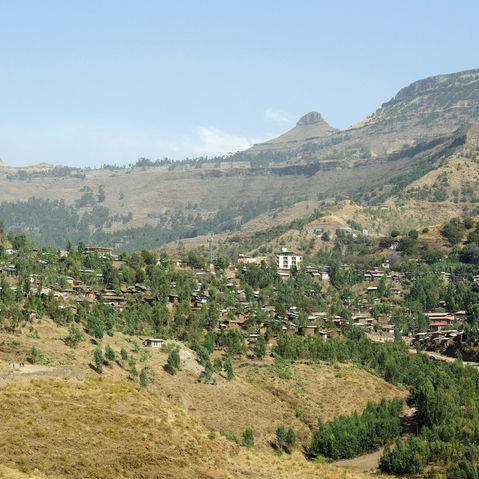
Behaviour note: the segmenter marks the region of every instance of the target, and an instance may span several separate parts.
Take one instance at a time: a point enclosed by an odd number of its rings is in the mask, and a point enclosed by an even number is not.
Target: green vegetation
[[[355,414],[350,417],[341,416],[337,419],[324,424],[319,420],[317,429],[314,433],[308,453],[309,457],[313,458],[321,455],[336,459],[353,457],[376,449],[389,441],[398,437],[401,432],[401,423],[399,417],[402,407],[402,401],[396,399],[388,403],[384,400],[378,405],[369,403],[361,415]]]
[[[170,351],[170,352],[168,356],[167,363],[165,366],[165,370],[171,374],[174,375],[180,368],[180,361],[179,348],[175,348]]]
[[[102,352],[100,348],[96,348],[94,352],[94,360],[96,372],[100,374],[103,372],[103,364],[104,360]]]
[[[253,430],[249,427],[247,427],[243,430],[242,435],[242,445],[249,448],[254,447],[254,435]]]

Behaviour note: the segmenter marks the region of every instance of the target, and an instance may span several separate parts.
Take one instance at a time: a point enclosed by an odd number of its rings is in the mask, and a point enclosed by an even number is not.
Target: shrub
[[[296,437],[294,432],[292,428],[290,426],[285,437],[285,445],[288,453],[292,452],[296,445]]]
[[[249,427],[247,427],[243,430],[242,435],[242,440],[243,438],[242,445],[244,446],[250,448],[254,446],[254,435],[253,430]]]
[[[69,328],[69,332],[68,336],[64,339],[65,345],[66,343],[69,347],[74,348],[78,345],[78,343],[85,340],[85,336],[81,330],[79,328],[72,324]]]
[[[113,361],[114,361],[116,356],[114,350],[107,344],[105,348],[105,356],[108,360]]]
[[[148,377],[147,373],[146,368],[143,368],[141,371],[139,379],[140,381],[140,385],[142,388],[146,388],[148,384]]]
[[[286,438],[286,432],[283,424],[282,424],[276,428],[276,440],[277,444],[280,449],[282,448]]]

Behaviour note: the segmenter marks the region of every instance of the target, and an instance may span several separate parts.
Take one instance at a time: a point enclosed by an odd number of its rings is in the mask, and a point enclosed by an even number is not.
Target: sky
[[[292,128],[302,115],[316,110],[334,127],[344,129],[365,118],[409,84],[421,78],[479,67],[479,31],[477,24],[479,1],[339,1],[233,1],[61,0],[0,0],[0,160],[15,167],[43,162],[81,167],[99,167],[104,164],[129,165],[142,156],[154,160],[166,157],[177,160],[201,156],[226,155],[274,137]]]

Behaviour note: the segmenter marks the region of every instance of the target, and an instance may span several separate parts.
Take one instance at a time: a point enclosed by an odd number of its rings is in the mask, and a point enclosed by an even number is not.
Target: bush
[[[242,440],[242,445],[249,448],[254,447],[254,435],[253,431],[250,427],[246,427],[243,431],[242,433],[242,437],[243,441]]]
[[[283,424],[281,424],[276,430],[276,441],[279,449],[280,448],[281,449],[282,448],[286,438],[286,432]]]
[[[69,332],[68,336],[64,339],[65,345],[66,343],[69,347],[74,348],[78,345],[78,343],[85,340],[85,336],[80,329],[75,326],[72,324],[69,328]]]
[[[33,364],[37,361],[38,355],[38,351],[36,347],[34,346],[32,346],[31,351],[31,361]]]
[[[116,356],[114,350],[107,344],[105,348],[105,356],[108,360],[113,361],[114,361]]]
[[[228,433],[228,432],[224,430],[220,430],[220,434],[226,438],[228,440],[234,442],[239,445],[240,443],[239,439],[238,438],[235,434],[231,433]]]
[[[285,437],[285,444],[287,452],[290,453],[292,452],[296,445],[296,437],[294,432],[292,428],[290,426]]]
[[[140,385],[142,388],[146,388],[148,384],[148,377],[146,368],[143,368],[141,371],[139,379],[140,381]]]

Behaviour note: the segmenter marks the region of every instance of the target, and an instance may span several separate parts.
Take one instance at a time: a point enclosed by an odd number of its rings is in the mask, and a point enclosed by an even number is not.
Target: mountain
[[[294,128],[276,138],[254,146],[251,151],[255,152],[272,150],[273,151],[285,151],[300,147],[302,143],[329,137],[331,135],[339,131],[331,126],[325,121],[320,113],[315,112],[311,112],[301,117]]]
[[[265,143],[256,145],[248,151],[252,153],[275,151],[278,144],[286,146],[285,140],[290,138],[295,140],[287,145],[290,149],[305,150],[306,145],[314,145],[317,151],[321,149],[323,154],[318,152],[317,158],[321,159],[342,146],[347,148],[359,142],[365,147],[369,149],[372,156],[387,154],[422,141],[449,134],[465,124],[479,122],[479,68],[447,75],[439,75],[417,81],[399,91],[396,96],[381,106],[376,112],[357,124],[343,131],[336,130],[325,123],[320,114],[313,114],[320,118],[318,132],[312,131],[310,135],[302,134],[299,124],[289,132]],[[348,156],[346,151],[344,157]]]
[[[361,207],[377,209],[379,217],[385,207],[392,212],[383,222],[371,221],[374,231],[382,232],[393,225],[400,227],[402,223],[412,226],[445,221],[451,217],[474,213],[477,208],[475,192],[479,184],[475,168],[479,152],[476,125],[479,121],[479,69],[446,75],[440,75],[417,81],[402,89],[367,119],[342,131],[330,126],[318,112],[305,114],[291,130],[274,139],[228,157],[202,158],[181,162],[141,160],[132,168],[109,166],[96,170],[84,170],[43,164],[26,168],[13,168],[2,165],[0,173],[0,217],[8,230],[25,231],[40,245],[49,243],[62,248],[68,240],[107,245],[130,251],[161,246],[166,243],[191,238],[201,238],[209,232],[228,233],[274,225],[308,214],[308,210],[329,205],[343,199],[351,199]]]

